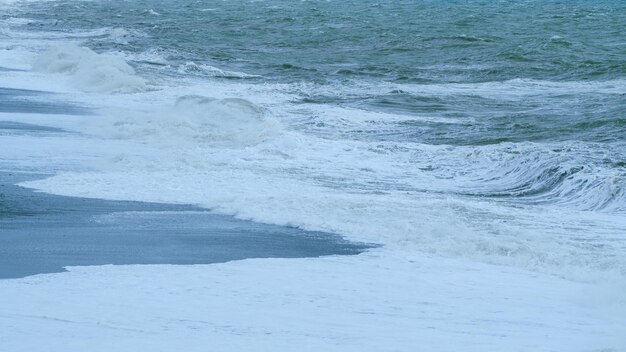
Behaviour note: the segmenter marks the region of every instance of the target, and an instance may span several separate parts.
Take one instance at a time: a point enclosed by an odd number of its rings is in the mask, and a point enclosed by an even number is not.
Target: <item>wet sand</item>
[[[0,112],[9,113],[29,113],[52,114],[77,115],[87,115],[92,113],[91,109],[69,103],[54,100],[54,93],[32,90],[8,88],[0,87]]]
[[[15,278],[42,273],[61,272],[65,266],[117,264],[205,264],[252,258],[281,257],[313,257],[338,254],[357,254],[366,249],[367,245],[351,243],[336,235],[326,233],[305,231],[295,228],[267,225],[214,214],[194,206],[114,201],[58,196],[37,192],[13,185],[17,182],[32,179],[34,175],[0,173],[0,278]]]

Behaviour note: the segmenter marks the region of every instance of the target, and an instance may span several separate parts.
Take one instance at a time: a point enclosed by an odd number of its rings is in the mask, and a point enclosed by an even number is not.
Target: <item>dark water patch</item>
[[[93,113],[91,109],[81,106],[69,103],[55,101],[49,97],[55,94],[47,92],[32,90],[5,88],[0,88],[0,112],[11,113],[27,113],[50,114],[77,115],[88,115]],[[46,97],[44,99],[37,99]]]
[[[626,141],[626,101],[621,94],[594,92],[567,92],[566,87],[531,95],[534,86],[530,85],[522,89],[514,86],[510,88],[495,86],[493,95],[480,85],[462,87],[467,93],[455,86],[450,86],[450,92],[439,86],[441,94],[420,94],[397,90],[382,94],[339,97],[330,95],[307,95],[301,103],[331,104],[373,111],[403,115],[408,119],[397,122],[380,121],[378,125],[351,131],[342,131],[342,138],[349,137],[356,139],[374,140],[378,137],[385,141],[419,142],[431,144],[472,145],[486,145],[507,142],[550,142],[567,140],[610,143]],[[504,89],[518,89],[520,95],[501,93]],[[429,92],[427,84],[424,91]]]
[[[441,94],[426,93],[420,94],[397,90],[378,95],[357,94],[338,96],[327,94],[305,94],[295,103],[310,104],[329,104],[371,111],[403,115],[405,119],[398,121],[372,121],[366,125],[360,124],[351,129],[349,125],[345,126],[331,123],[317,124],[314,118],[306,120],[314,125],[304,127],[309,131],[323,135],[370,141],[378,140],[383,141],[416,142],[439,145],[444,144],[462,146],[479,146],[509,142],[537,142],[580,141],[610,143],[626,142],[626,101],[621,94],[588,92],[569,93],[565,87],[544,93],[528,94],[533,88],[531,84],[520,93],[500,96],[500,89],[507,89],[506,85],[499,89],[497,84],[492,98],[480,84],[473,88],[469,85],[463,87],[467,93],[454,86],[447,93],[444,87],[439,87]],[[480,91],[482,95],[472,94],[473,90]],[[430,88],[426,84],[425,93]],[[521,89],[512,85],[511,89]]]
[[[75,115],[83,115],[90,114],[91,110],[79,106],[63,103],[45,102],[10,98],[0,101],[0,112],[11,113],[27,113],[50,114]]]
[[[282,257],[287,258],[358,254],[373,246],[345,241],[340,236],[328,233],[305,231],[296,228],[268,225],[217,215],[193,206],[113,201],[57,196],[36,192],[12,185],[25,178],[0,172],[0,278],[15,278],[42,273],[62,272],[64,266],[119,264],[205,264],[252,258]]]
[[[11,132],[29,132],[27,133],[36,132],[52,132],[59,133],[66,132],[65,130],[53,127],[37,125],[33,124],[22,123],[10,121],[0,121],[0,135],[3,130]]]
[[[411,114],[430,113],[446,111],[448,109],[448,105],[444,99],[440,97],[428,96],[423,96],[408,94],[401,92],[392,92],[392,94],[363,99],[358,103],[361,105],[368,106],[381,109],[385,111],[392,111],[398,113],[407,113]]]
[[[25,70],[16,69],[4,67],[0,66],[0,72],[24,72]]]
[[[50,94],[52,94],[48,92],[35,90],[8,88],[0,87],[0,97],[5,98],[9,98],[19,96],[34,96]]]
[[[618,128],[626,126],[626,117],[624,118],[619,118],[607,120],[587,121],[581,122],[575,125],[574,128],[585,130],[589,130],[597,128],[607,127],[614,128]]]

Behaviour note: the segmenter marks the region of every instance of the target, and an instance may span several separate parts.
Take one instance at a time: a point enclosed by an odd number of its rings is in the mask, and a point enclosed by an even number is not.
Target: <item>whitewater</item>
[[[61,128],[71,134],[0,134],[0,170],[50,175],[19,185],[56,195],[194,205],[241,219],[339,234],[349,240],[378,246],[360,255],[297,259],[253,259],[221,264],[185,266],[101,266],[68,268],[69,272],[0,281],[0,347],[6,351],[81,350],[257,350],[608,351],[626,351],[626,174],[626,55],[618,27],[626,10],[620,2],[575,3],[560,8],[548,3],[518,2],[515,13],[502,10],[509,5],[453,4],[445,9],[451,12],[447,26],[427,17],[442,18],[440,5],[404,2],[348,4],[274,1],[226,4],[206,0],[181,6],[169,1],[139,1],[127,5],[96,1],[0,1],[0,87],[53,93],[39,98],[86,107],[91,114],[0,114],[0,120]],[[536,16],[535,10],[545,14],[535,32],[522,35],[507,16]],[[502,33],[487,35],[484,28],[501,23]],[[402,34],[394,31],[387,14],[403,25]],[[608,27],[594,26],[600,17]],[[380,45],[366,36],[379,36]]]

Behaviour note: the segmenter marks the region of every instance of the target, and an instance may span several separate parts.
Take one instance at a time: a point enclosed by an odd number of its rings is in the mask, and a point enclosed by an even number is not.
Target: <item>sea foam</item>
[[[120,57],[110,54],[99,54],[89,49],[72,44],[62,44],[53,46],[38,56],[33,65],[33,69],[44,72],[66,74],[70,76],[69,82],[81,90],[88,92],[130,92],[144,90],[146,86],[146,81],[137,75],[132,67]]]
[[[89,133],[107,138],[138,140],[160,145],[167,144],[184,145],[213,146],[235,148],[258,144],[277,135],[282,129],[279,122],[267,115],[265,110],[249,101],[241,98],[227,98],[221,99],[197,95],[182,95],[174,103],[159,105],[152,109],[145,111],[109,110],[105,118],[87,122],[85,128]]]

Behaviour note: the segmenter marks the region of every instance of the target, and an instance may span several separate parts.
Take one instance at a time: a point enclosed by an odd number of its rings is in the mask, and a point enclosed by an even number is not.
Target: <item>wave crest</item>
[[[136,75],[135,70],[125,61],[121,58],[110,54],[98,54],[89,49],[72,44],[63,44],[50,48],[39,56],[33,64],[33,69],[41,72],[66,74],[70,76],[70,84],[85,92],[127,92],[140,91],[146,89],[146,83],[144,79]]]
[[[235,98],[220,99],[197,95],[186,95],[177,99],[174,105],[154,108],[154,110],[140,114],[134,113],[131,117],[123,112],[113,111],[106,114],[111,117],[102,119],[93,131],[97,133],[105,133],[107,137],[148,140],[152,143],[197,143],[225,147],[242,147],[257,144],[277,134],[282,129],[275,119],[265,117],[265,111],[260,107],[245,99]]]
[[[179,73],[190,74],[212,77],[238,79],[257,78],[262,77],[257,75],[253,75],[241,72],[223,70],[209,65],[202,64],[198,64],[194,62],[189,61],[182,65],[178,69]]]

